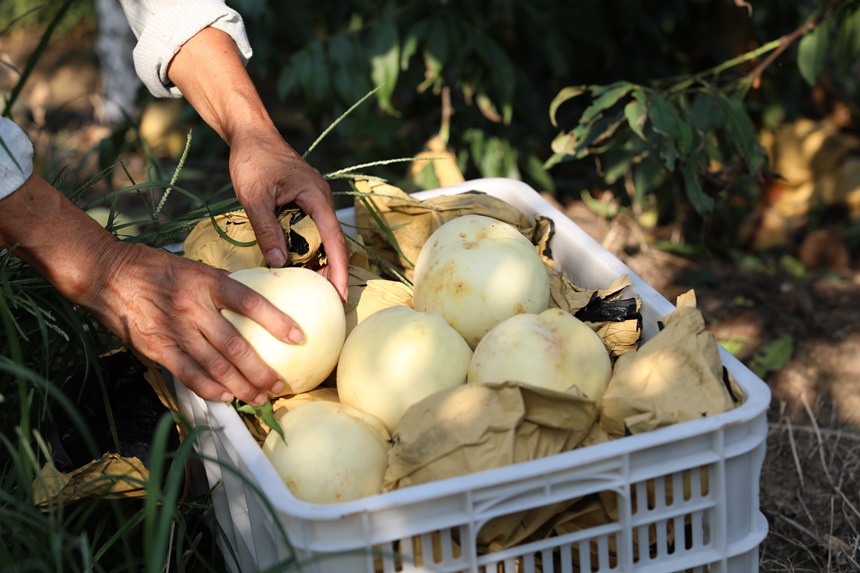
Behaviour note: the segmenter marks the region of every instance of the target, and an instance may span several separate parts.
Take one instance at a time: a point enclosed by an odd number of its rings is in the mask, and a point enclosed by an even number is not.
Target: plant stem
[[[783,36],[777,41],[779,45],[771,54],[750,72],[749,76],[752,80],[752,85],[753,89],[757,89],[760,85],[761,77],[765,69],[771,65],[788,47],[804,34],[818,25],[825,15],[843,0],[831,0],[828,4],[824,6],[813,16],[791,33]]]

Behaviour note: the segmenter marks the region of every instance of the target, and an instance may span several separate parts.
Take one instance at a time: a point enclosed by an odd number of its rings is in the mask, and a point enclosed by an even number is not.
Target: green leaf
[[[426,36],[430,23],[429,19],[425,19],[418,22],[410,28],[403,39],[400,54],[400,63],[401,71],[407,71],[410,59],[417,53],[419,44]]]
[[[860,5],[849,13],[843,14],[838,18],[838,24],[834,49],[831,52],[834,61],[834,65],[838,71],[845,73],[850,73],[850,69],[860,56]]]
[[[590,86],[586,86],[572,86],[563,88],[554,98],[550,104],[549,113],[551,122],[554,127],[558,127],[556,115],[558,109],[563,103],[588,91]]]
[[[705,194],[702,188],[698,171],[694,162],[682,162],[681,168],[683,176],[686,194],[691,204],[698,213],[702,215],[706,215],[712,211],[714,207],[714,200]]]
[[[333,87],[339,98],[346,104],[350,104],[362,97],[369,89],[365,78],[361,73],[362,48],[353,36],[336,35],[327,42],[327,54],[330,64]]]
[[[693,125],[696,129],[703,133],[708,133],[717,127],[723,124],[725,120],[725,114],[720,104],[719,97],[708,91],[701,91],[695,95],[690,113],[690,118]]]
[[[490,71],[490,77],[498,95],[504,123],[509,124],[512,116],[513,100],[516,82],[516,71],[512,62],[503,49],[490,37],[482,32],[478,32],[473,38],[477,52]]]
[[[370,30],[371,37],[368,48],[368,54],[371,59],[371,80],[375,86],[381,86],[377,93],[378,102],[381,108],[392,115],[396,113],[392,105],[391,100],[396,84],[399,72],[400,60],[400,47],[397,30],[394,20],[389,17],[382,17]]]
[[[725,130],[738,154],[746,163],[750,171],[757,174],[762,169],[765,158],[765,153],[759,142],[755,126],[740,100],[725,94],[720,94],[720,100],[722,108],[726,114]]]
[[[606,86],[598,86],[592,87],[592,94],[596,97],[581,115],[580,122],[589,122],[602,115],[604,111],[615,105],[618,101],[636,86],[626,82],[619,82]]]
[[[798,53],[797,62],[800,73],[809,85],[814,85],[823,68],[828,54],[831,23],[829,19],[824,19],[814,29],[802,37],[798,44]]]
[[[278,81],[277,90],[279,98],[283,100],[289,95],[293,88],[299,84],[301,78],[304,73],[304,69],[308,64],[308,54],[304,51],[299,51],[293,55],[289,65],[281,70]]]
[[[283,440],[285,437],[283,431],[275,417],[273,407],[271,402],[267,402],[260,406],[255,406],[242,402],[234,398],[233,404],[236,410],[240,412],[256,416],[265,424],[280,435]]]
[[[328,96],[329,82],[329,73],[328,66],[323,46],[318,42],[314,42],[307,47],[307,64],[302,68],[301,83],[310,106],[317,109]]]
[[[653,129],[663,136],[660,146],[660,153],[668,170],[674,170],[675,162],[691,150],[693,136],[691,127],[680,114],[678,110],[668,98],[658,92],[653,92],[651,99],[651,106],[649,114]]]
[[[624,110],[626,120],[632,131],[643,140],[647,139],[644,133],[644,129],[648,116],[648,97],[647,92],[640,90],[634,90],[631,101],[626,104]]]
[[[794,351],[794,338],[789,334],[784,334],[779,337],[762,346],[754,355],[750,361],[749,366],[760,378],[764,378],[768,374],[784,367],[790,360]]]
[[[634,164],[633,169],[633,185],[635,197],[638,203],[644,205],[648,194],[657,191],[660,187],[666,183],[669,173],[663,168],[662,163],[657,157],[649,154],[648,156],[642,158],[638,164]]]
[[[581,123],[569,132],[562,132],[552,141],[551,148],[555,153],[569,155],[579,159],[591,154],[590,145],[610,138],[625,119],[622,111],[610,117],[601,116],[591,123],[585,124]]]

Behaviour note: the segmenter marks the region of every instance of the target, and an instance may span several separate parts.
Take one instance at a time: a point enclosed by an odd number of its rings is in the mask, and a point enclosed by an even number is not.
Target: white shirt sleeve
[[[33,173],[33,146],[29,139],[20,127],[10,119],[0,116],[0,199],[4,198],[22,186]]]
[[[120,0],[127,19],[138,41],[133,53],[136,72],[149,91],[156,97],[182,97],[180,90],[170,82],[167,75],[168,65],[181,46],[201,30],[209,26],[220,30],[230,35],[236,43],[245,64],[251,58],[252,52],[241,16],[225,4],[224,0]]]

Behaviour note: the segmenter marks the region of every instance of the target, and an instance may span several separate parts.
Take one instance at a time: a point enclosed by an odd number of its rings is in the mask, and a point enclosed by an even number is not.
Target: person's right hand
[[[261,405],[283,389],[283,383],[220,311],[226,308],[248,317],[258,323],[280,340],[294,343],[302,341],[302,333],[292,320],[255,291],[230,278],[225,271],[154,248],[116,241],[111,248],[109,271],[97,278],[86,292],[80,293],[79,302],[88,309],[107,327],[127,344],[168,369],[179,381],[204,399],[225,402],[235,397],[254,405]]]

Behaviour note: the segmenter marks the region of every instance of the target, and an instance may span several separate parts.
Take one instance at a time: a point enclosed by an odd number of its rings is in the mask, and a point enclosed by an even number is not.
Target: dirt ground
[[[600,219],[579,201],[558,205],[563,211],[669,300],[693,288],[711,330],[745,362],[753,361],[756,351],[785,333],[795,342],[789,362],[764,376],[774,395],[769,415],[768,451],[761,476],[760,501],[771,530],[761,549],[761,571],[847,572],[860,570],[860,491],[857,467],[860,462],[860,264],[855,257],[838,273],[822,270],[800,278],[778,269],[749,268],[714,258],[688,259],[650,247],[641,230],[622,217],[611,220]],[[36,147],[60,160],[63,153],[85,148],[106,134],[105,129],[88,120],[98,104],[98,78],[91,55],[63,49],[45,55],[19,105],[30,108],[34,125],[44,137]],[[28,49],[24,38],[0,37],[0,55],[20,64]],[[0,89],[9,89],[10,76],[0,76]],[[92,41],[92,37],[76,39],[80,47]],[[62,114],[48,112],[62,108]]]

